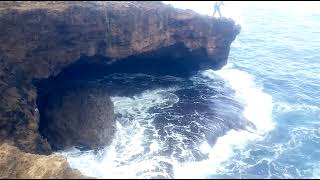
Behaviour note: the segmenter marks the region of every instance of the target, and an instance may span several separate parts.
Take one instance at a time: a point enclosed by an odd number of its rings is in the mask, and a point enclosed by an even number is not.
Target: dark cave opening
[[[196,73],[200,70],[214,67],[213,60],[208,58],[205,49],[199,49],[191,51],[185,47],[183,43],[178,43],[169,47],[162,48],[149,52],[131,56],[114,62],[109,58],[97,55],[89,57],[87,56],[83,56],[79,59],[62,70],[58,75],[47,79],[34,81],[34,84],[37,88],[38,93],[37,106],[39,110],[40,116],[39,131],[42,136],[47,139],[53,150],[60,149],[64,147],[55,146],[50,140],[50,136],[52,136],[48,130],[51,123],[49,123],[56,120],[51,117],[52,108],[65,108],[62,106],[65,94],[76,94],[81,97],[83,91],[94,93],[104,92],[108,93],[108,90],[95,81],[114,73],[138,73],[163,76],[161,75],[169,75],[179,77],[188,77]],[[75,143],[81,147],[88,148],[85,143]],[[55,138],[63,138],[57,136]],[[73,137],[73,134],[68,135]],[[68,126],[66,122],[65,126]]]

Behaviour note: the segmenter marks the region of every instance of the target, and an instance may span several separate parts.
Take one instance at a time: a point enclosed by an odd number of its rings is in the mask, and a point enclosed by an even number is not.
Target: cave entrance
[[[111,139],[114,133],[113,104],[110,99],[109,91],[103,85],[99,84],[99,80],[105,76],[115,73],[139,73],[155,75],[169,75],[181,77],[186,77],[196,73],[200,68],[212,66],[212,60],[208,59],[205,49],[200,49],[192,51],[185,47],[183,43],[178,43],[169,47],[158,49],[154,51],[131,56],[111,63],[113,60],[98,55],[89,57],[84,55],[79,59],[65,68],[56,76],[34,82],[38,92],[37,105],[40,115],[39,131],[42,136],[47,139],[53,150],[57,150],[76,145],[81,148],[90,149],[95,148],[102,144],[104,145],[110,141],[105,142],[100,142],[101,139]]]

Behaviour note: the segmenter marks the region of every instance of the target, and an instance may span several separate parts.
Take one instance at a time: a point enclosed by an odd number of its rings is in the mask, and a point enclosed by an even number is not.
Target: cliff
[[[79,171],[74,169],[70,168],[65,158],[55,155],[46,156],[44,155],[36,155],[22,152],[17,148],[13,146],[6,144],[2,144],[0,147],[0,177],[1,179],[5,178],[16,179],[16,178],[21,179],[50,179],[54,178],[63,179],[72,179],[76,178],[83,179],[87,179],[88,177],[83,176]]]
[[[178,75],[185,76],[201,69],[219,69],[227,63],[230,46],[240,29],[231,19],[218,19],[207,16],[203,16],[189,10],[180,10],[159,2],[70,2],[34,2],[23,1],[19,2],[0,2],[0,133],[0,143],[7,143],[13,145],[26,152],[44,154],[50,154],[52,150],[50,143],[50,134],[44,138],[39,132],[40,117],[47,117],[45,108],[37,107],[48,100],[39,98],[39,91],[45,91],[43,97],[47,97],[57,78],[61,76],[60,80],[67,81],[68,77],[61,75],[69,70],[79,78],[82,73],[88,71],[108,73],[117,72],[135,72]],[[73,123],[63,124],[64,127],[58,125],[62,120],[57,121],[52,127],[70,128],[80,122],[71,116],[67,121]],[[113,106],[106,102],[100,102],[101,106],[107,106],[110,110],[110,115],[103,114],[95,119],[107,117],[107,121],[112,121]],[[75,137],[67,142],[68,146],[76,145],[80,137]],[[56,116],[48,114],[48,118],[62,116],[64,112],[58,111],[62,113]],[[93,118],[92,123],[96,123],[93,127],[98,127],[101,121],[96,122]],[[92,130],[82,136],[91,136]],[[76,136],[82,133],[77,132],[68,136]],[[86,68],[88,64],[93,65],[94,68]],[[109,123],[110,128],[114,123]],[[67,107],[63,105],[59,108]],[[95,131],[95,135],[100,133]],[[52,141],[60,141],[56,139]]]

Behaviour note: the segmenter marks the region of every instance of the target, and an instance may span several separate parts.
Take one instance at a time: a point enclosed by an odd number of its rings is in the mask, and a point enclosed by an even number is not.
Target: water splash
[[[235,98],[247,105],[243,113],[245,117],[255,125],[256,129],[249,129],[249,131],[240,131],[232,130],[222,137],[220,137],[212,149],[209,148],[205,141],[201,147],[204,151],[209,152],[209,159],[199,162],[192,162],[181,165],[177,165],[175,171],[175,178],[206,178],[215,174],[225,173],[226,175],[229,170],[230,162],[229,160],[240,151],[245,153],[246,146],[249,142],[253,142],[258,140],[262,140],[266,134],[274,128],[274,124],[272,120],[272,98],[269,94],[264,93],[262,89],[255,84],[254,79],[251,75],[243,71],[233,68],[232,64],[229,64],[219,71],[208,70],[204,72],[203,75],[215,79],[215,74],[226,80],[236,92]]]

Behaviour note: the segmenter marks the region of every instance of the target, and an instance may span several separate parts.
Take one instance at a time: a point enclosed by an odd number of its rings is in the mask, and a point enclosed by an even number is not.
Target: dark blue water
[[[156,177],[175,178],[320,178],[320,99],[320,16],[320,12],[299,12],[289,11],[252,6],[241,10],[241,21],[242,31],[232,45],[228,65],[219,71],[207,70],[187,79],[169,76],[159,77],[141,74],[116,74],[100,79],[99,83],[109,86],[117,117],[117,134],[112,144],[97,154],[91,151],[82,152],[76,149],[63,152],[72,166],[81,170],[84,175],[108,178],[152,178]]]
[[[230,159],[228,164],[232,164],[232,169],[231,167],[222,172],[208,177],[259,178],[319,178],[320,172],[320,101],[320,58],[320,11],[317,12],[307,11],[302,12],[286,11],[267,9],[252,7],[242,11],[243,22],[241,34],[237,37],[237,41],[231,49],[229,60],[237,69],[244,71],[254,76],[256,84],[262,86],[265,92],[272,96],[273,101],[272,120],[275,124],[274,130],[270,131],[262,140],[251,142],[243,151],[236,154],[236,157]]]

